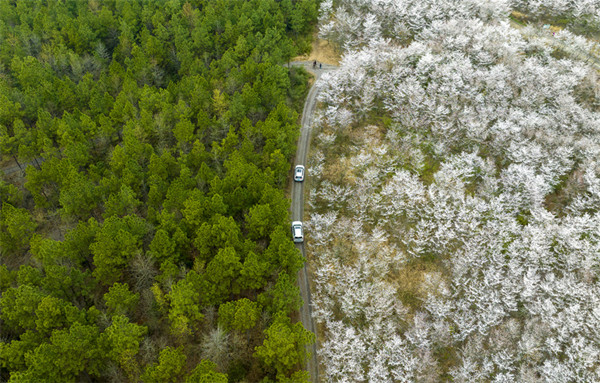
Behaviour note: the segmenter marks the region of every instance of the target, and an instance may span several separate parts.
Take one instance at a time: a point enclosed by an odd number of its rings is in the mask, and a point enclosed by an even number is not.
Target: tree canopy
[[[49,1],[0,1],[0,328],[0,381],[178,381],[201,382],[274,378],[277,371],[266,368],[253,353],[273,321],[272,313],[290,308],[273,299],[259,305],[257,298],[277,282],[281,269],[293,274],[301,259],[290,238],[281,239],[273,233],[287,233],[289,203],[283,191],[299,131],[298,118],[308,87],[306,71],[283,66],[291,57],[309,50],[317,14],[317,0],[131,0]],[[210,360],[210,355],[198,355],[198,348],[222,325],[224,348],[240,350],[227,359]]]

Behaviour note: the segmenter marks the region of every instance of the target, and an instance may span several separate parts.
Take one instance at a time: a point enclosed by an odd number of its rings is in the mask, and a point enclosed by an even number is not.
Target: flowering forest
[[[600,382],[600,85],[594,55],[600,24],[600,1],[411,0],[326,0],[320,4],[319,35],[335,43],[344,54],[339,70],[325,75],[320,83],[319,106],[308,169],[311,178],[307,223],[307,250],[313,276],[313,310],[318,329],[322,381],[335,382]],[[545,31],[541,24],[556,25],[563,27]]]

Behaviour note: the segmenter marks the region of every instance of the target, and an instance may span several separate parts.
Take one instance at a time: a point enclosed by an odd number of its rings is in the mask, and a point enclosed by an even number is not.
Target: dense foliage
[[[600,244],[600,88],[596,69],[576,57],[559,53],[547,38],[525,37],[508,23],[507,15],[485,21],[475,6],[468,9],[472,17],[455,17],[436,1],[420,1],[421,6],[439,10],[437,19],[413,33],[408,46],[404,35],[393,36],[378,19],[377,2],[341,1],[340,10],[374,26],[375,33],[364,33],[365,40],[354,46],[343,44],[349,50],[337,71],[322,77],[320,99],[322,104],[308,170],[311,184],[310,211],[306,238],[309,259],[315,262],[315,317],[323,330],[319,352],[327,382],[600,382],[600,284],[598,280]],[[340,41],[356,42],[355,32],[338,29]]]
[[[236,382],[294,378],[298,382],[306,375],[296,371],[311,334],[288,319],[301,301],[293,281],[303,261],[288,234],[289,204],[283,192],[298,132],[298,112],[306,94],[307,72],[282,66],[291,56],[306,51],[317,14],[316,0],[64,1],[0,1],[0,162],[5,173],[0,182],[0,380],[9,382],[140,381]]]
[[[517,12],[515,15],[523,18],[528,21],[538,21],[551,23],[558,26],[565,27],[578,34],[587,35],[597,38],[600,31],[600,0],[579,0],[575,1],[555,0],[511,0],[512,5]]]
[[[600,32],[600,0],[579,0],[575,1],[561,0],[449,0],[439,1],[407,0],[345,0],[341,1],[325,0],[321,3],[320,24],[320,35],[334,42],[343,50],[350,50],[380,38],[390,39],[396,43],[407,44],[420,32],[436,21],[455,20],[467,21],[474,18],[493,23],[506,18],[510,13],[520,21],[539,23],[551,23],[559,27],[568,29],[577,34],[592,36],[597,39]]]

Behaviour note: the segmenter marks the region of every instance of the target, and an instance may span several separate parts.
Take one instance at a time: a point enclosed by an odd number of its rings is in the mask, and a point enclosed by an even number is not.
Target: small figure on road
[[[313,69],[315,69],[317,64],[317,62],[315,59],[313,62]]]
[[[322,63],[319,63],[319,69],[322,69]]]

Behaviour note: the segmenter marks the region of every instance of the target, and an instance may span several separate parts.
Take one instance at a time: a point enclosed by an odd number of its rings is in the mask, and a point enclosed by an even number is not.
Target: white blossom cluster
[[[401,42],[406,41],[436,21],[445,20],[466,20],[474,18],[479,18],[483,20],[495,20],[507,15],[509,11],[509,0],[350,0],[336,2],[335,8],[332,0],[325,0],[321,3],[320,26],[320,36],[338,43],[344,51],[348,51],[382,38],[386,38]]]
[[[517,9],[523,10],[536,16],[542,15],[559,16],[569,15],[578,18],[586,16],[590,16],[597,19],[600,15],[600,0],[512,0],[511,2],[513,7]]]
[[[453,20],[462,22],[478,19],[488,23],[506,19],[512,10],[520,10],[532,17],[555,17],[569,20],[586,19],[588,25],[594,24],[594,28],[600,28],[600,0],[347,0],[335,2],[331,0],[324,0],[321,4],[319,24],[321,37],[337,43],[345,53],[384,39],[403,44],[407,43],[435,22]]]
[[[406,48],[380,39],[346,54],[339,70],[325,77],[320,95],[321,109],[308,171],[311,176],[310,218],[307,224],[307,246],[315,273],[314,316],[326,335],[318,352],[327,382],[600,382],[600,89],[593,69],[580,61],[553,58],[552,49],[536,39],[525,40],[505,22],[486,23],[479,18],[460,20],[439,18],[424,28]],[[358,0],[344,2],[349,6],[367,6]]]

